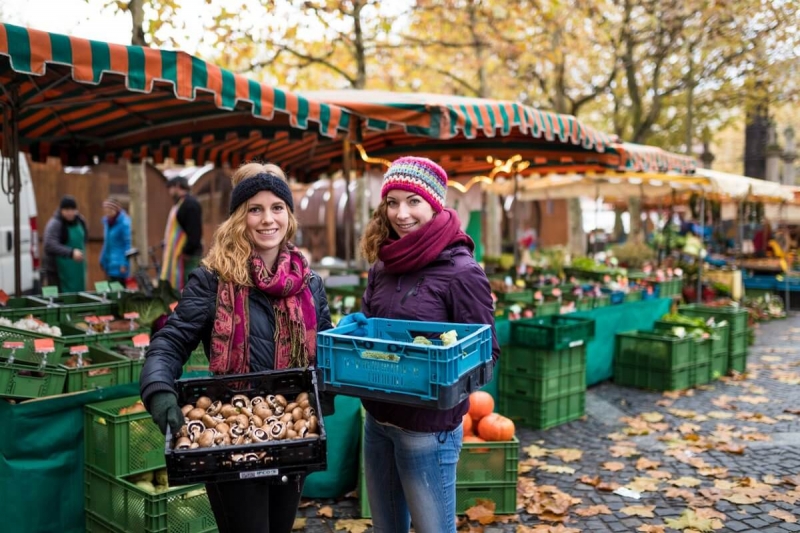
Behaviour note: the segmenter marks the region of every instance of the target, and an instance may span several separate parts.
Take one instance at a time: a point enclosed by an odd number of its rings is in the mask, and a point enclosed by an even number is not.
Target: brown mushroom
[[[312,407],[308,407],[304,409],[304,418],[308,420],[311,416],[315,416],[316,412],[314,408]]]
[[[264,420],[260,417],[256,415],[253,415],[250,420],[250,423],[251,427],[255,427],[260,428],[264,425]]]
[[[257,404],[253,407],[253,415],[258,416],[263,419],[273,416],[273,412],[265,402]]]
[[[291,413],[285,413],[285,414],[281,416],[280,420],[285,424],[288,424],[293,422],[293,417]]]
[[[187,425],[187,431],[190,438],[194,439],[206,429],[205,425],[199,420],[192,420]]]
[[[297,420],[293,425],[294,430],[299,432],[301,428],[305,428],[307,427],[307,423],[306,421],[301,419],[302,420]]]
[[[196,407],[199,408],[206,410],[207,409],[211,406],[213,402],[212,401],[209,397],[205,396],[202,396],[197,399],[196,403]]]
[[[279,440],[283,439],[286,435],[287,431],[287,426],[281,422],[277,422],[271,426],[268,431],[271,439],[274,440]]]
[[[239,414],[239,410],[231,404],[223,404],[219,413],[226,418],[237,415]]]
[[[304,413],[303,409],[298,406],[291,410],[292,420],[297,421],[302,420],[304,417]]]
[[[250,403],[250,399],[246,395],[240,394],[232,397],[230,402],[234,407],[239,408],[249,408],[251,404]]]
[[[207,414],[205,414],[201,419],[206,428],[214,428],[218,425],[219,421],[213,417]]]
[[[185,437],[182,437],[178,438],[174,447],[177,450],[182,450],[189,449],[192,443],[191,442],[189,438]]]
[[[230,430],[230,425],[223,421],[223,422],[218,423],[216,427],[215,428],[218,432],[223,433],[228,433]]]
[[[277,402],[285,408],[288,404],[288,403],[284,396],[279,394],[274,396]]]
[[[297,437],[297,432],[290,428],[290,429],[287,430],[286,436],[285,438],[290,440],[298,438]]]
[[[200,420],[206,413],[204,409],[196,408],[195,408],[190,411],[189,412],[186,416],[189,420]]]
[[[299,438],[306,438],[306,437],[309,432],[308,428],[306,427],[302,427],[301,429],[297,431],[298,437]]]
[[[265,401],[263,396],[254,396],[250,401],[252,409],[253,408],[254,408],[259,404],[263,403]]]
[[[288,412],[290,412],[294,410],[299,405],[295,402],[291,402],[285,407],[285,411]]]
[[[268,432],[261,428],[257,428],[251,431],[251,439],[253,442],[260,443],[265,442],[269,440],[269,436]]]
[[[198,443],[194,442],[192,442],[189,448],[192,449],[196,449],[200,448],[200,445]]]
[[[243,428],[246,428],[250,426],[250,419],[245,414],[241,414],[236,417],[235,418],[235,424]]]
[[[310,432],[316,432],[318,428],[318,418],[315,416],[311,416],[307,421],[307,426]]]
[[[182,406],[181,410],[184,416],[184,417],[188,416],[189,412],[193,410],[196,407],[190,404],[189,404]]]
[[[223,405],[221,401],[217,400],[208,406],[206,409],[207,414],[212,415],[210,416],[215,416],[219,415]]]
[[[215,440],[216,432],[214,429],[206,429],[203,433],[198,436],[195,440],[201,447],[205,448],[213,446]]]
[[[295,397],[295,402],[299,404],[303,402],[304,401],[308,401],[309,397],[308,393],[306,392],[302,392]]]
[[[306,434],[305,438],[317,438],[320,436],[316,433],[314,433],[310,432]]]

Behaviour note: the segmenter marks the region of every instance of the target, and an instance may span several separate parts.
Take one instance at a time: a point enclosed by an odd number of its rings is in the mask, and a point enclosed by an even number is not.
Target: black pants
[[[123,276],[118,277],[114,276],[108,276],[108,278],[107,278],[109,282],[118,282],[124,286],[126,282],[126,278]]]
[[[301,496],[305,476],[291,476],[286,484],[267,479],[205,484],[210,503],[216,519],[219,533],[291,533]]]

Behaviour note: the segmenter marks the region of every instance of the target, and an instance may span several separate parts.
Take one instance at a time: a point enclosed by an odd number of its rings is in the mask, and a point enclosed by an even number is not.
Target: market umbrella
[[[18,151],[28,151],[36,161],[57,155],[64,164],[78,165],[121,158],[135,160],[147,157],[183,159],[234,163],[257,155],[286,165],[286,161],[301,163],[313,154],[318,138],[333,138],[350,129],[351,115],[339,106],[324,103],[250,80],[184,53],[87,40],[0,23],[0,107],[3,113],[2,150],[11,160],[10,176],[18,193]],[[20,291],[19,260],[19,206],[14,198],[16,291]],[[306,133],[313,123],[313,134]]]

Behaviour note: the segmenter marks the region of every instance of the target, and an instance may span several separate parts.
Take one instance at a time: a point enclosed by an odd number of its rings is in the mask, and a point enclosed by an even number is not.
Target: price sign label
[[[140,316],[138,312],[128,312],[123,315],[124,318],[127,319],[131,320],[138,319]]]
[[[89,349],[87,345],[77,345],[79,346],[74,346],[70,347],[70,354],[74,355],[79,354],[83,354],[88,353]]]
[[[108,281],[99,281],[101,282],[96,282],[94,285],[96,292],[101,293],[106,293],[111,291],[111,289]]]
[[[34,351],[38,353],[51,353],[55,351],[54,340],[52,339],[34,339]]]
[[[102,322],[110,322],[114,320],[116,318],[112,315],[104,315],[106,316],[102,316],[98,317],[98,320]]]
[[[53,297],[57,297],[59,293],[58,291],[58,287],[54,286],[49,286],[47,287],[43,287],[42,290],[42,296],[48,298]]]
[[[150,343],[150,338],[149,334],[140,334],[133,337],[132,340],[134,347],[141,348],[148,347]]]
[[[8,295],[4,290],[0,289],[0,306],[6,306],[10,297]]]
[[[98,317],[91,315],[93,316],[88,316],[84,317],[84,321],[88,324],[97,324],[101,322],[98,318]]]
[[[19,349],[23,349],[25,345],[25,343],[20,341],[7,341],[3,342],[3,348],[6,349],[14,350]]]
[[[110,283],[110,290],[113,292],[120,292],[125,290],[124,286],[120,283],[116,281]]]

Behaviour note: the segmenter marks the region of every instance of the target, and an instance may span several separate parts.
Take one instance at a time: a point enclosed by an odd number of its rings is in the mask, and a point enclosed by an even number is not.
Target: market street
[[[759,325],[755,346],[750,347],[747,378],[727,380],[680,394],[648,392],[607,383],[588,389],[586,419],[541,432],[518,428],[520,443],[520,473],[518,517],[498,517],[498,521],[482,526],[476,521],[462,524],[461,531],[492,533],[511,532],[596,532],[697,530],[701,531],[778,533],[800,529],[800,408],[800,315]],[[306,501],[298,515],[305,518],[305,530],[311,533],[341,531],[373,531],[358,519],[358,499],[348,498],[338,501]],[[612,492],[617,485],[631,490],[626,497]]]

